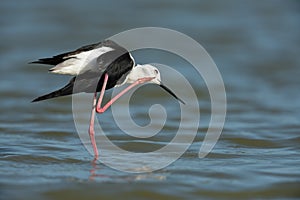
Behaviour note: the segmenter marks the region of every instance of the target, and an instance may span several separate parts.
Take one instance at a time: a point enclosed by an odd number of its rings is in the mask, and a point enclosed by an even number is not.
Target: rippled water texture
[[[0,199],[72,199],[173,199],[283,199],[300,197],[300,148],[300,95],[299,91],[300,79],[300,60],[299,56],[300,32],[300,5],[298,1],[205,1],[163,1],[154,0],[146,2],[138,1],[124,1],[120,2],[106,1],[0,1],[1,42],[0,47],[0,90],[1,94],[0,103],[1,116],[0,127]],[[125,30],[144,26],[156,26],[174,29],[190,36],[204,46],[216,63],[223,77],[226,88],[228,102],[226,123],[221,138],[211,153],[204,159],[198,159],[198,152],[210,119],[210,98],[204,82],[201,77],[196,75],[186,62],[164,52],[135,52],[137,63],[160,62],[181,70],[193,86],[198,96],[201,113],[201,120],[195,141],[181,158],[166,168],[150,173],[134,174],[117,171],[101,164],[92,162],[93,157],[86,151],[79,138],[74,125],[70,96],[34,104],[30,103],[33,98],[58,88],[66,83],[70,78],[47,73],[48,66],[30,65],[26,63],[41,57],[47,57],[104,39]],[[162,103],[166,109],[168,116],[164,130],[156,136],[148,139],[133,138],[121,132],[114,122],[110,111],[98,117],[102,127],[113,142],[124,149],[136,152],[146,152],[161,148],[173,138],[178,127],[179,105],[158,88],[151,86],[144,86],[132,96],[130,110],[134,121],[142,127],[150,122],[148,111],[152,104]],[[180,90],[180,85],[172,85]],[[104,101],[109,99],[109,92]],[[118,105],[123,106],[121,100]]]

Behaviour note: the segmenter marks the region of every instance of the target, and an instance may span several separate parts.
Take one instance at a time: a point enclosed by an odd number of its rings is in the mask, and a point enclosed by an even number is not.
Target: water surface
[[[192,1],[185,3],[178,1],[153,1],[149,2],[123,1],[119,3],[108,1],[62,1],[58,2],[26,1],[19,2],[9,1],[1,1],[0,6],[1,17],[0,74],[1,109],[0,134],[0,195],[1,199],[76,199],[168,199],[276,199],[299,198],[300,175],[299,171],[300,163],[299,134],[300,130],[299,55],[300,50],[299,3],[295,1],[264,1],[260,2],[222,1],[204,2]],[[221,138],[211,153],[204,159],[198,159],[198,152],[210,119],[210,106],[209,95],[201,77],[194,77],[188,66],[185,72],[197,92],[201,113],[201,120],[197,136],[188,151],[178,160],[164,169],[150,173],[134,174],[117,171],[99,163],[95,164],[92,157],[83,146],[76,132],[72,115],[71,98],[67,97],[35,104],[29,103],[33,98],[64,85],[70,78],[47,73],[48,66],[28,65],[27,63],[41,57],[50,56],[101,40],[128,29],[144,26],[156,26],[170,28],[185,33],[203,45],[218,65],[226,86],[228,105],[226,122]],[[142,125],[149,123],[148,109],[154,103],[162,103],[167,108],[169,117],[162,134],[147,140],[134,140],[121,132],[112,120],[111,111],[97,117],[111,139],[122,148],[134,151],[145,151],[161,147],[173,138],[178,125],[178,104],[152,86],[145,86],[144,90],[137,91],[131,104],[131,112],[136,123]],[[166,54],[153,53],[135,54],[139,63],[163,61],[178,70],[186,64]]]

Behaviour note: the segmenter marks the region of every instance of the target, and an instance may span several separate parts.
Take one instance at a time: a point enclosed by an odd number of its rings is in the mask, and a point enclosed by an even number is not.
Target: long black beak
[[[175,98],[183,104],[185,104],[185,102],[178,97],[167,87],[161,83],[159,86],[162,88]]]

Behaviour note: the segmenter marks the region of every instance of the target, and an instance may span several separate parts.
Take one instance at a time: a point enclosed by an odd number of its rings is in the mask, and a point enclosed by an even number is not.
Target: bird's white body
[[[89,70],[94,68],[99,67],[99,63],[97,63],[97,58],[102,55],[106,53],[114,50],[113,48],[105,46],[102,46],[102,47],[94,49],[88,51],[84,51],[77,54],[71,55],[64,57],[65,61],[57,65],[49,70],[50,72],[58,74],[71,75],[75,75],[75,76],[83,73]]]

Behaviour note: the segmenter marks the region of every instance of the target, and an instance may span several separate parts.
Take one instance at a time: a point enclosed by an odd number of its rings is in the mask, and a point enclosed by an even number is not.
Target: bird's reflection
[[[89,179],[91,181],[95,181],[95,178],[100,177],[105,178],[109,177],[109,176],[102,174],[96,172],[101,170],[99,169],[101,169],[99,164],[97,163],[98,157],[99,156],[95,156],[93,160],[91,162],[91,167]]]
[[[122,172],[121,174],[123,175],[112,176],[105,174],[101,174],[100,172],[104,169],[100,167],[101,165],[98,161],[98,157],[94,157],[94,158],[91,162],[91,168],[90,172],[89,181],[96,181],[97,178],[101,179],[99,181],[110,179],[116,180],[117,179],[128,182],[134,181],[151,180],[161,181],[166,180],[166,174],[150,172],[148,173],[134,174],[126,173],[125,176]]]

